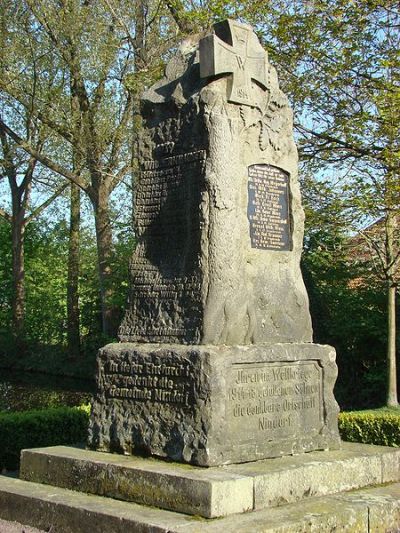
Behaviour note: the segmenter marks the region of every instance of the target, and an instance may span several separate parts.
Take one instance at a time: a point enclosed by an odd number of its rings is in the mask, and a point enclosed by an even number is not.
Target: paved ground
[[[28,526],[23,525],[16,522],[12,522],[6,521],[0,519],[0,533],[46,533],[42,531],[44,530],[39,530],[35,528]]]

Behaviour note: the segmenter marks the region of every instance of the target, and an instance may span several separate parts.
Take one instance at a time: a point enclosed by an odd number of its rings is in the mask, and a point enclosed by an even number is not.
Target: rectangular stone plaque
[[[250,235],[252,248],[268,250],[287,251],[291,250],[291,234],[289,200],[289,177],[288,173],[277,167],[265,164],[257,164],[248,167],[248,208],[247,212],[250,225]]]
[[[302,431],[318,433],[321,429],[323,424],[322,407],[322,370],[317,362],[272,363],[234,364],[230,370],[228,386],[227,413],[230,426],[236,431],[241,431],[250,440],[254,439],[255,434],[263,432],[266,440],[286,439],[299,433],[299,427]]]

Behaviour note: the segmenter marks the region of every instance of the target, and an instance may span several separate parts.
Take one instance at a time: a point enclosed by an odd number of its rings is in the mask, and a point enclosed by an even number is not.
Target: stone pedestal
[[[339,448],[337,425],[338,408],[333,395],[333,388],[336,377],[335,352],[331,347],[307,343],[236,346],[194,346],[122,343],[106,345],[99,353],[97,375],[98,392],[93,402],[88,445],[97,450],[124,453],[149,454],[203,466],[211,466],[262,459],[318,450]]]

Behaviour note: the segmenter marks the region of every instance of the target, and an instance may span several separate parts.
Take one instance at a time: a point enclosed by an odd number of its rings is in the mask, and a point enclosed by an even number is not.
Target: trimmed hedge
[[[89,407],[84,406],[80,407],[62,407],[11,413],[0,412],[0,473],[2,469],[13,470],[19,467],[20,453],[22,449],[56,445],[81,443],[86,441],[89,413]]]
[[[387,446],[400,447],[400,410],[396,411],[384,410],[377,410],[375,411],[343,412],[339,414],[339,429],[342,439],[347,441]]]

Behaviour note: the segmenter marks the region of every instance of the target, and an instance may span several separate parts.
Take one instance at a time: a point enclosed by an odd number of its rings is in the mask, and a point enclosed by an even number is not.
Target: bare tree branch
[[[384,147],[375,145],[372,145],[368,148],[349,143],[339,138],[333,136],[325,132],[318,132],[314,130],[311,130],[302,125],[303,124],[296,123],[295,126],[300,132],[306,133],[315,137],[323,140],[329,143],[333,143],[346,149],[360,156],[368,156],[372,155],[372,151],[380,152],[384,151]]]
[[[8,135],[24,150],[48,168],[68,179],[77,185],[89,195],[91,195],[91,186],[84,181],[81,177],[73,173],[64,167],[53,161],[51,159],[35,150],[32,146],[20,137],[0,119],[0,130],[2,130]]]
[[[125,22],[122,17],[120,17],[109,0],[102,0],[102,3],[107,7],[114,18],[119,25],[126,33],[126,38],[135,49],[135,39],[130,32],[129,28]]]
[[[36,217],[48,207],[53,201],[57,199],[64,190],[68,187],[70,181],[66,181],[59,187],[56,190],[49,198],[40,205],[34,209],[28,217],[26,217],[25,222],[27,225],[33,219]]]
[[[110,153],[109,163],[106,172],[111,173],[114,171],[118,163],[118,155],[124,140],[124,135],[126,134],[127,126],[131,116],[133,107],[133,99],[131,93],[129,92],[123,113],[119,124],[115,130],[112,141],[111,154]]]
[[[126,174],[132,170],[132,167],[130,163],[125,165],[120,169],[120,170],[114,177],[112,181],[111,190],[115,190],[114,189],[120,182]]]
[[[0,217],[4,218],[7,222],[11,223],[12,222],[12,218],[11,215],[2,208],[0,208]]]
[[[25,211],[29,204],[30,198],[31,188],[34,170],[36,166],[37,162],[36,158],[31,157],[29,160],[27,169],[23,180],[19,187],[19,190],[24,192],[23,197],[21,208]]]

